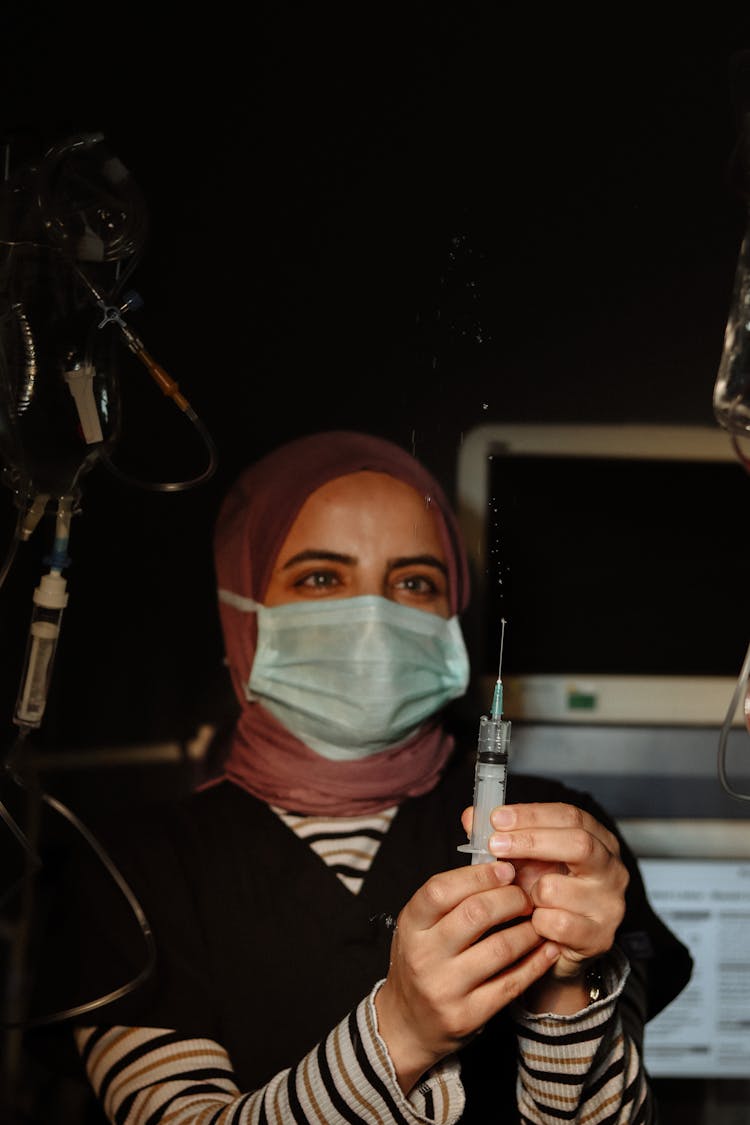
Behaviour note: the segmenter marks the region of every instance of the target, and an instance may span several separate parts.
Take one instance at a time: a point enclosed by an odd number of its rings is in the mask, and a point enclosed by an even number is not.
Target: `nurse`
[[[457,851],[470,829],[475,746],[460,745],[450,728],[448,703],[465,693],[470,672],[459,621],[468,601],[468,566],[454,514],[439,484],[419,462],[388,440],[336,430],[288,442],[242,473],[221,508],[214,538],[218,593],[228,666],[240,710],[217,776],[186,800],[152,810],[141,825],[112,835],[108,846],[146,911],[157,946],[156,969],[148,985],[80,1020],[74,1034],[82,1065],[109,1119],[120,1123],[370,1122],[651,1121],[654,1110],[642,1058],[643,1022],[673,999],[689,977],[690,956],[649,907],[635,861],[607,814],[588,798],[553,781],[511,776],[507,806],[495,811],[490,846],[499,862],[470,866]],[[88,874],[78,911],[96,904],[96,925],[78,925],[82,996],[104,989],[112,966],[138,971],[138,943],[127,938],[102,871]]]

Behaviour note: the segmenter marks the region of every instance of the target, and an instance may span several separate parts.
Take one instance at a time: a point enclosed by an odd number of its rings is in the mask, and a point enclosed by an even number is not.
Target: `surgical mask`
[[[457,617],[450,619],[374,596],[295,602],[269,607],[221,590],[220,599],[241,609],[258,613],[258,644],[246,692],[248,700],[258,700],[293,734],[322,756],[334,760],[361,759],[407,740],[431,716],[450,701],[465,694],[469,679],[469,661]]]

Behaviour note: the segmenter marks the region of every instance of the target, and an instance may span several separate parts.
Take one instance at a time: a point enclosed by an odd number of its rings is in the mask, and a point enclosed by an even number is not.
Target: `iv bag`
[[[0,455],[4,464],[3,481],[14,491],[19,507],[36,494],[75,495],[81,475],[116,442],[119,424],[119,400],[114,333],[105,325],[104,306],[116,305],[124,282],[136,264],[145,239],[146,213],[144,201],[126,169],[103,145],[100,134],[83,134],[54,145],[37,161],[28,162],[13,170],[0,187]]]
[[[713,409],[717,421],[724,429],[737,436],[750,436],[750,220],[741,245],[735,276],[729,314],[726,326],[722,354],[713,394]]]
[[[738,258],[719,368],[714,387],[713,408],[716,421],[736,438],[750,435],[750,51],[743,50],[735,53],[730,59],[729,82],[737,125],[737,139],[729,164],[729,180],[745,206],[746,227]]]

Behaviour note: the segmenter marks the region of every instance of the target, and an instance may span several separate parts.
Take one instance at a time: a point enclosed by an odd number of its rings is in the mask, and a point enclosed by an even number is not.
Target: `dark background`
[[[745,26],[716,17],[674,27],[513,15],[497,4],[311,5],[276,3],[160,20],[130,10],[104,21],[101,10],[76,5],[48,12],[30,4],[5,15],[0,77],[6,138],[40,149],[71,133],[98,129],[135,178],[148,203],[151,234],[131,282],[145,301],[130,321],[191,402],[219,447],[219,468],[210,483],[183,493],[152,493],[126,486],[98,464],[84,479],[81,514],[73,521],[69,596],[45,722],[34,739],[40,747],[89,747],[185,737],[211,709],[223,683],[209,538],[219,500],[239,469],[282,439],[323,427],[353,427],[384,434],[418,453],[453,490],[456,453],[463,433],[486,421],[644,421],[713,424],[711,399],[746,212],[731,165],[739,128],[730,75],[732,57],[749,45]],[[201,441],[138,366],[123,361],[124,424],[116,459],[137,476],[155,480],[189,478],[204,467]],[[22,548],[0,596],[4,679],[2,706],[8,741],[34,585],[51,544],[52,524],[46,519]],[[3,510],[9,535],[15,513],[6,489]]]
[[[732,158],[739,134],[730,60],[750,45],[750,28],[718,6],[678,20],[609,7],[585,18],[490,3],[300,4],[281,2],[179,8],[14,4],[0,16],[0,129],[4,142],[38,151],[73,132],[100,131],[140,185],[150,213],[150,238],[132,281],[145,303],[130,321],[191,402],[219,447],[219,467],[210,482],[194,490],[163,495],[127,487],[99,464],[86,477],[70,543],[69,596],[45,721],[33,743],[49,753],[187,738],[227,702],[209,543],[218,502],[241,467],[284,439],[322,428],[351,427],[380,433],[412,449],[452,488],[461,436],[480,423],[508,421],[651,422],[714,425],[711,400],[747,206]],[[124,428],[116,460],[147,480],[184,479],[203,469],[204,449],[141,369],[123,361]],[[31,602],[53,534],[47,519],[20,552],[0,595],[0,747],[8,747]],[[87,787],[85,770],[53,788],[79,810],[168,791],[186,777],[155,765],[134,785],[112,768]],[[54,1085],[37,1120],[84,1120]],[[679,1082],[670,1096],[686,1122],[700,1101],[690,1083]],[[9,543],[15,516],[11,491],[0,494],[0,528]]]

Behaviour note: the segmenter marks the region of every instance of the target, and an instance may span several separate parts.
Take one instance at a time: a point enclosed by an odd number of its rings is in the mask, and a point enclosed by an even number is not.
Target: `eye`
[[[404,605],[408,605],[445,616],[449,616],[449,606],[447,577],[437,568],[429,567],[405,571],[392,575],[390,585],[392,598]]]
[[[415,574],[402,577],[395,583],[396,589],[402,589],[417,595],[432,595],[444,592],[439,587],[438,583],[431,575],[423,574]]]
[[[314,594],[327,592],[338,589],[342,584],[340,575],[333,569],[314,568],[306,571],[294,577],[292,585],[294,589],[304,593]]]

